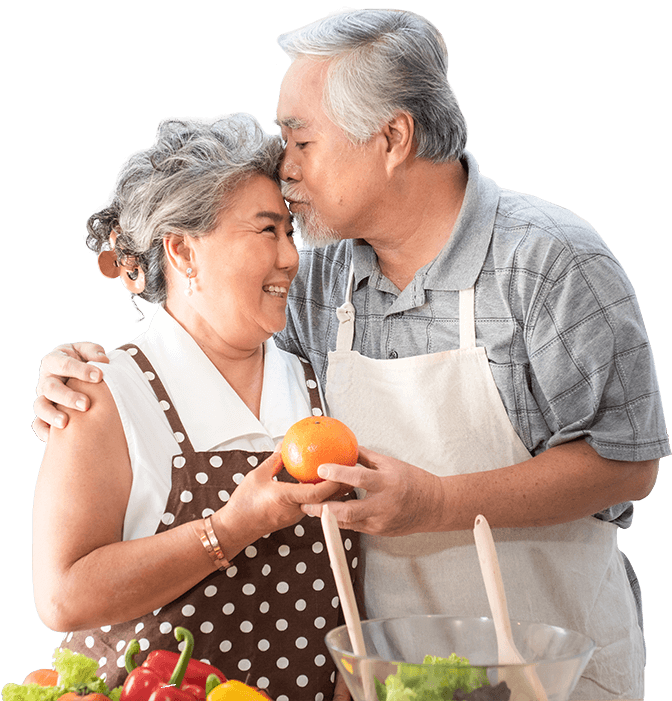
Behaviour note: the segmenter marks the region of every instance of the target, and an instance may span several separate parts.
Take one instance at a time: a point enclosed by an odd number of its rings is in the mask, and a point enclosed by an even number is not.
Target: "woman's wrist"
[[[250,533],[243,522],[236,517],[235,510],[224,507],[211,515],[210,520],[213,534],[218,543],[224,558],[230,563],[241,551],[260,537],[257,533]]]
[[[225,556],[214,529],[211,516],[207,516],[203,520],[201,529],[199,533],[199,538],[207,553],[214,565],[219,569],[223,571],[227,569],[230,565],[229,561]]]

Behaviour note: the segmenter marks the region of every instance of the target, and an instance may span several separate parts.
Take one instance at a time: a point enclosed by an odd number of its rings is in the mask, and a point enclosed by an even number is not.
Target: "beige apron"
[[[330,414],[349,424],[362,445],[443,476],[499,469],[531,458],[510,422],[491,373],[485,349],[475,344],[474,289],[460,291],[460,349],[433,354],[390,360],[369,359],[352,350],[355,313],[351,300],[352,269],[345,302],[338,310],[339,327],[336,351],[329,353],[326,394]],[[578,699],[643,698],[643,640],[633,597],[617,542],[615,525],[590,517],[553,527],[493,529],[512,620],[534,620],[584,632],[595,640],[598,647],[572,697]],[[488,617],[490,613],[471,530],[395,537],[362,536],[361,547],[365,558],[364,591],[367,618],[433,613]]]

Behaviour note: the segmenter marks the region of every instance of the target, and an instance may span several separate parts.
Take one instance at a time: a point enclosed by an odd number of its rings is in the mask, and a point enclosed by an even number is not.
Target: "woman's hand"
[[[55,407],[56,402],[64,407],[79,411],[87,411],[90,405],[90,399],[87,395],[69,388],[65,383],[70,378],[75,378],[83,381],[96,383],[102,380],[102,372],[97,368],[88,365],[86,361],[109,362],[102,347],[94,343],[82,342],[83,343],[65,344],[57,347],[42,359],[37,389],[38,397],[34,404],[36,417],[32,425],[34,431],[39,438],[44,441],[48,439],[50,427],[63,428],[67,425],[69,415]]]
[[[216,512],[212,517],[213,525],[226,556],[230,559],[247,546],[267,534],[298,523],[305,515],[301,507],[305,504],[316,504],[343,493],[343,485],[327,481],[316,484],[298,484],[278,481],[273,479],[283,468],[280,452],[278,448],[273,454],[256,468],[247,474],[235,490],[227,504]]]
[[[337,674],[335,686],[334,690],[333,701],[351,701],[351,696],[342,675],[339,671]]]

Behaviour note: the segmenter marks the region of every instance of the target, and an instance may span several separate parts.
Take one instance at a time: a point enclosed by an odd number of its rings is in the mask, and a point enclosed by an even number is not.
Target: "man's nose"
[[[288,148],[285,148],[280,164],[279,173],[281,180],[288,182],[289,181],[295,181],[300,179],[300,169],[292,158]]]

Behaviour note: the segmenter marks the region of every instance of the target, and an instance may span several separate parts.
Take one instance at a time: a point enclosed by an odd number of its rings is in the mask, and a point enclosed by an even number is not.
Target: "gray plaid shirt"
[[[310,360],[325,389],[328,351],[335,349],[337,328],[336,309],[344,300],[349,267],[354,260],[355,281],[352,300],[357,312],[353,350],[372,358],[397,358],[438,352],[458,348],[458,291],[475,285],[476,343],[486,348],[492,373],[512,425],[533,456],[551,447],[582,437],[605,459],[635,461],[659,458],[670,452],[651,350],[633,289],[620,265],[591,226],[569,211],[534,197],[501,189],[491,180],[480,175],[474,158],[467,153],[463,161],[469,175],[466,194],[457,223],[442,253],[420,270],[402,293],[380,273],[373,249],[363,241],[344,241],[326,248],[302,250],[300,271],[290,290],[287,327],[277,338],[279,346]],[[632,520],[632,505],[626,502],[596,516],[627,527]]]

